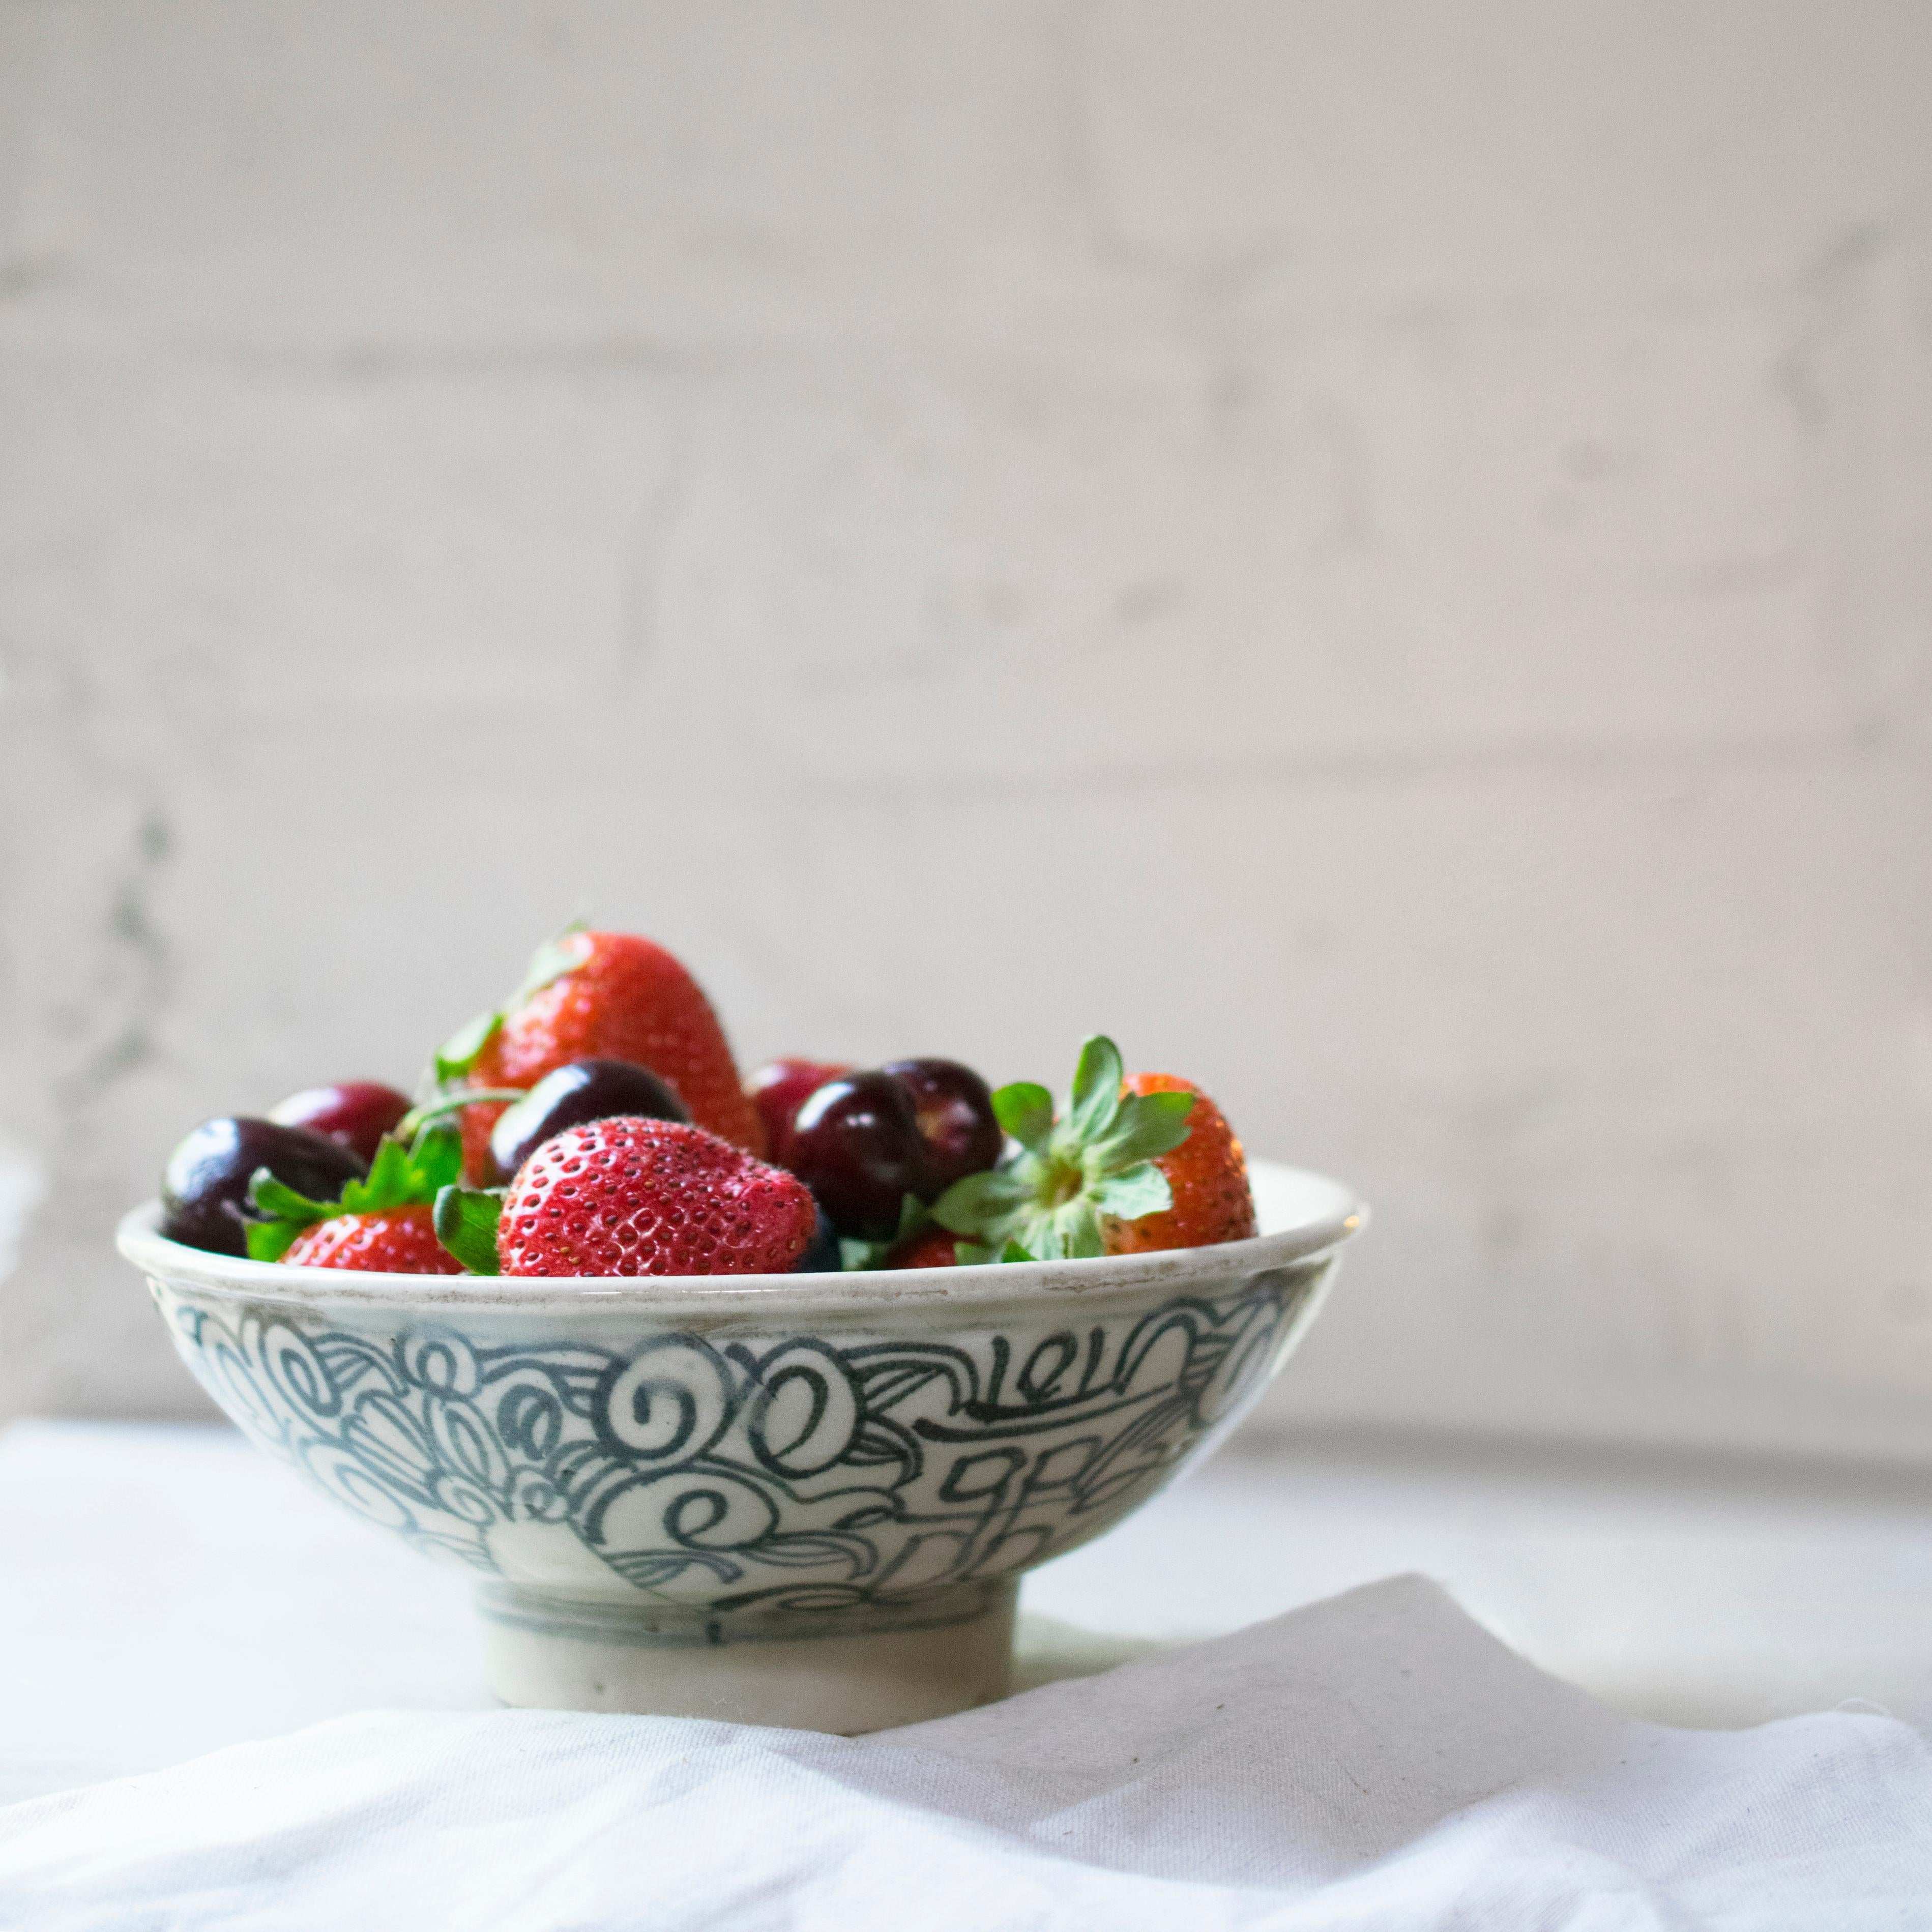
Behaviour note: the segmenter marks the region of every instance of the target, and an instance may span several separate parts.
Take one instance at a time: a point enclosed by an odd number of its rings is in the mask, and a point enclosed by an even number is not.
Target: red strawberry
[[[437,1244],[432,1221],[433,1203],[460,1178],[460,1138],[450,1124],[427,1124],[407,1142],[385,1136],[366,1175],[344,1182],[337,1198],[316,1200],[298,1192],[264,1168],[250,1176],[248,1199],[259,1216],[246,1226],[248,1250],[250,1259],[368,1270],[440,1273],[460,1271]]]
[[[463,1273],[460,1263],[442,1246],[435,1234],[430,1204],[418,1204],[374,1211],[343,1214],[310,1226],[296,1238],[281,1258],[286,1264],[372,1271],[451,1275]]]
[[[956,1263],[956,1238],[949,1231],[935,1227],[903,1241],[890,1250],[880,1265],[887,1268],[920,1268],[952,1266]]]
[[[1195,1096],[1186,1141],[1154,1162],[1168,1180],[1172,1195],[1172,1208],[1132,1220],[1108,1218],[1102,1229],[1107,1252],[1119,1254],[1208,1245],[1250,1238],[1256,1232],[1256,1217],[1241,1144],[1214,1102],[1192,1084],[1172,1075],[1142,1073],[1129,1077],[1123,1084],[1123,1093],[1142,1096],[1162,1093],[1186,1093]]]
[[[646,938],[626,934],[578,932],[566,934],[540,952],[527,987],[461,1066],[471,1085],[526,1090],[551,1070],[573,1061],[595,1058],[629,1060],[650,1070],[675,1088],[696,1124],[748,1151],[762,1153],[764,1139],[758,1108],[743,1091],[722,1029],[700,987],[675,957]],[[489,1132],[501,1106],[466,1108],[464,1118],[466,1171],[479,1178],[489,1172],[486,1156]]]
[[[802,1103],[817,1088],[850,1070],[845,1064],[820,1063],[802,1058],[779,1058],[767,1063],[753,1072],[745,1082],[745,1090],[760,1114],[765,1133],[765,1149],[767,1157],[779,1165],[790,1166],[790,1129]]]
[[[802,1181],[693,1125],[621,1115],[570,1127],[538,1147],[518,1172],[504,1199],[496,1246],[506,1276],[637,1276],[788,1273],[811,1240],[818,1222],[816,1202]]]
[[[995,1117],[1018,1148],[997,1167],[964,1175],[932,1206],[935,1220],[970,1243],[959,1251],[960,1261],[1072,1259],[1213,1244],[1252,1236],[1256,1226],[1241,1148],[1214,1104],[1190,1084],[1162,1074],[1126,1077],[1113,1041],[1097,1034],[1083,1044],[1066,1110],[1057,1114],[1051,1094],[1034,1082],[1014,1082],[991,1096]]]

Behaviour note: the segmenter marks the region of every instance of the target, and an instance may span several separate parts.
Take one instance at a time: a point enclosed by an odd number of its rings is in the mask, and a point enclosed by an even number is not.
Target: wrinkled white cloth
[[[1479,1628],[1432,1586],[1411,1577],[1372,1586],[1226,1637],[1034,1690],[982,1710],[855,1740],[694,1720],[541,1712],[370,1714],[0,1811],[0,1924],[44,1932],[988,1932],[988,1928],[1217,1932],[1219,1928],[1468,1928],[1471,1932],[1890,1928],[1932,1924],[1932,1754],[1916,1732],[1882,1716],[1837,1712],[1732,1733],[1681,1731],[1622,1720],[1531,1667]]]

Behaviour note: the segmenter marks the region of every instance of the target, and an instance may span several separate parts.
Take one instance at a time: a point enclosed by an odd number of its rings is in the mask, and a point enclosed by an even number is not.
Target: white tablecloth
[[[1022,1600],[1021,1662],[1030,1683],[1098,1666],[1162,1642],[1219,1636],[1392,1573],[1424,1571],[1522,1654],[1628,1715],[1736,1726],[1860,1700],[1932,1728],[1932,1489],[1906,1475],[1560,1463],[1545,1452],[1499,1455],[1301,1444],[1270,1454],[1225,1452],[1103,1538],[1028,1577]],[[28,1422],[0,1433],[0,1802],[152,1768],[372,1708],[489,1709],[466,1574],[436,1568],[340,1510],[225,1429]]]
[[[1036,1690],[984,1710],[855,1741],[689,1720],[532,1712],[369,1714],[220,1752],[173,1769],[26,1802],[0,1812],[0,1923],[49,1932],[640,1932],[1103,1928],[1111,1932],[1210,1932],[1221,1928],[1622,1932],[1622,1928],[1847,1932],[1932,1922],[1932,1757],[1914,1731],[1881,1716],[1833,1712],[1732,1733],[1675,1730],[1618,1718],[1514,1657],[1430,1584],[1408,1578],[1374,1586],[1223,1638]]]

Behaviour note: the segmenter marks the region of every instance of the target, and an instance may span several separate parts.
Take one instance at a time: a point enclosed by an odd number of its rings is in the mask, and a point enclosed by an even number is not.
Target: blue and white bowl
[[[1310,1323],[1364,1210],[1344,1186],[1304,1171],[1253,1165],[1260,1235],[1219,1246],[1065,1262],[808,1276],[514,1280],[369,1274],[259,1264],[183,1246],[160,1237],[154,1203],[128,1215],[118,1231],[190,1370],[245,1434],[367,1521],[477,1573],[492,1688],[509,1704],[693,1714],[851,1732],[939,1715],[1003,1694],[1019,1574],[1105,1531],[1222,1439],[1251,1406]]]

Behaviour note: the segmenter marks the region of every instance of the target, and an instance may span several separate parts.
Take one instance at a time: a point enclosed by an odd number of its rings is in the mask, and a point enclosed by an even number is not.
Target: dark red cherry
[[[308,1128],[349,1148],[366,1163],[374,1160],[380,1142],[411,1108],[410,1098],[388,1085],[368,1082],[350,1082],[305,1089],[290,1096],[269,1110],[267,1118],[272,1123]]]
[[[850,1070],[845,1064],[820,1063],[800,1058],[780,1058],[770,1061],[754,1071],[745,1082],[745,1090],[758,1112],[765,1130],[767,1159],[776,1164],[788,1167],[792,1125],[802,1103],[818,1086]]]
[[[792,1171],[809,1186],[841,1235],[872,1240],[888,1240],[898,1232],[904,1196],[932,1198],[932,1175],[910,1093],[902,1082],[877,1071],[844,1075],[821,1084],[808,1095],[793,1123],[790,1148]]]
[[[620,1116],[641,1117],[689,1123],[691,1113],[674,1089],[655,1073],[632,1062],[610,1058],[577,1060],[553,1070],[496,1118],[490,1138],[493,1186],[507,1183],[537,1146],[569,1127]]]
[[[366,1166],[350,1149],[307,1128],[250,1118],[221,1117],[203,1122],[177,1144],[168,1159],[160,1186],[164,1215],[160,1231],[165,1237],[189,1246],[237,1256],[246,1256],[245,1226],[259,1217],[248,1205],[248,1184],[256,1169],[265,1167],[280,1182],[312,1200],[334,1199],[348,1180],[364,1176]]]
[[[916,1058],[891,1063],[880,1070],[898,1081],[909,1092],[932,1174],[934,1198],[958,1178],[994,1166],[1001,1153],[1005,1137],[994,1112],[990,1090],[980,1075],[958,1062],[939,1058]]]
[[[819,1209],[814,1234],[791,1270],[793,1273],[838,1272],[842,1267],[842,1257],[837,1232],[822,1207]]]

